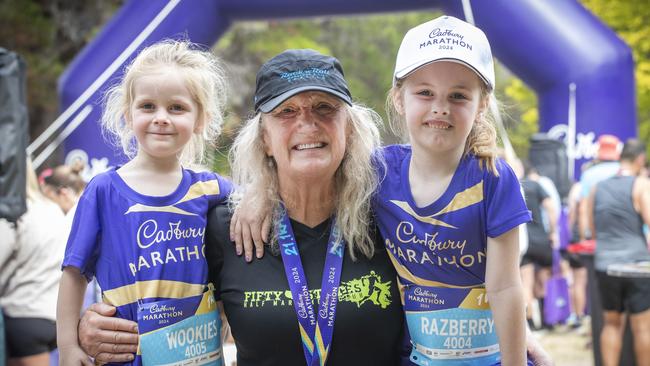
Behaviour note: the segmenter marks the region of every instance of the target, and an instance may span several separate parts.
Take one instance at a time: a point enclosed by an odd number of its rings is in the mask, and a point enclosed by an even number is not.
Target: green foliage
[[[63,64],[46,56],[45,50],[50,51],[53,43],[55,26],[48,18],[46,13],[36,1],[31,0],[18,3],[8,1],[0,3],[0,37],[3,47],[18,54],[24,59],[27,66],[27,99],[30,106],[29,114],[31,120],[43,114],[52,116],[57,111],[56,79],[63,70]]]
[[[538,131],[538,120],[537,99],[535,93],[523,83],[520,79],[512,78],[505,86],[503,90],[504,97],[502,102],[505,106],[506,112],[505,124],[508,131],[508,136],[518,157],[524,158],[528,156],[529,142],[530,136]]]
[[[384,106],[387,93],[392,84],[392,78],[397,50],[406,31],[418,24],[434,18],[440,14],[428,12],[420,12],[395,15],[379,15],[360,17],[336,18],[329,22],[320,38],[322,42],[328,44],[334,54],[343,64],[351,91],[356,100],[372,108],[385,117]]]
[[[8,0],[0,1],[0,46],[16,53],[24,59],[27,67],[26,89],[31,141],[37,137],[58,116],[57,80],[72,59],[103,25],[120,5],[120,0],[93,1],[83,2],[68,0],[51,1],[33,0],[12,1]],[[44,166],[61,164],[61,158],[56,153]]]

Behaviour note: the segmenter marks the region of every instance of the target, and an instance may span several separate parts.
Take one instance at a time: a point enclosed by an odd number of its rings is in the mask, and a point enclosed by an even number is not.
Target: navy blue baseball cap
[[[314,50],[308,49],[291,49],[278,54],[260,67],[256,77],[256,89],[254,99],[255,112],[269,113],[284,101],[297,94],[306,91],[322,91],[333,95],[339,98],[349,105],[352,105],[351,95],[348,88],[340,62],[334,57],[324,55]]]

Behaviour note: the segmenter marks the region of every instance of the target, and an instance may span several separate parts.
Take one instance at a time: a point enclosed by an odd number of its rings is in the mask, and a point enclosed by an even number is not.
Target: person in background
[[[592,188],[599,182],[615,175],[619,168],[619,164],[618,160],[620,155],[621,143],[619,139],[615,136],[607,134],[603,134],[598,139],[598,146],[596,158],[584,171],[581,175],[580,182],[581,187],[578,219],[579,231],[579,241],[583,241],[587,239],[591,239],[592,234],[589,230],[588,215],[588,198]]]
[[[650,178],[650,159],[646,159],[646,163],[644,167],[642,169],[639,175],[639,176],[646,177]],[[650,226],[648,225],[644,225],[644,232],[646,236],[649,250],[650,250]]]
[[[54,168],[44,170],[39,177],[39,183],[44,194],[53,201],[58,204],[65,214],[69,221],[71,226],[77,204],[86,184],[80,174],[83,167],[82,165],[71,166],[65,165],[61,165]]]
[[[642,366],[650,365],[650,281],[646,278],[629,278],[608,275],[607,270],[609,265],[642,261],[650,261],[650,256],[642,226],[650,224],[650,178],[638,176],[646,161],[645,146],[640,141],[631,139],[626,142],[620,155],[620,167],[613,177],[600,181],[591,191],[588,202],[587,218],[596,241],[595,258],[596,279],[600,291],[604,322],[600,337],[602,359],[605,366],[614,366],[619,364],[625,326],[626,322],[625,315],[629,313],[637,365]]]
[[[54,168],[48,168],[42,171],[38,178],[42,193],[60,206],[65,215],[66,221],[66,227],[64,228],[66,235],[66,241],[71,229],[78,201],[81,196],[86,185],[86,183],[80,174],[84,167],[82,164],[60,165]],[[94,278],[88,284],[84,299],[83,308],[90,306],[101,298],[101,292]]]
[[[544,297],[545,287],[546,282],[550,276],[550,271],[552,264],[552,249],[558,245],[557,224],[557,212],[551,198],[547,192],[537,181],[538,174],[535,168],[528,162],[524,162],[524,177],[521,181],[527,206],[532,214],[532,221],[527,223],[528,239],[528,248],[521,261],[520,268],[527,307],[527,319],[531,328],[537,328],[533,322],[533,301]],[[548,218],[548,229],[544,226],[543,210]]]
[[[646,162],[646,163],[642,169],[641,170],[639,174],[639,176],[646,177],[650,177],[650,162]]]
[[[563,258],[568,261],[571,271],[570,293],[572,314],[567,322],[574,328],[578,328],[582,325],[585,314],[587,302],[587,295],[588,273],[587,268],[582,261],[579,254],[575,253],[571,253],[566,250],[562,250]],[[579,242],[579,212],[580,196],[582,188],[580,182],[575,182],[569,191],[567,199],[568,207],[568,223],[570,231],[570,236],[569,243],[573,244]]]
[[[41,194],[35,172],[28,161],[27,174],[27,211],[15,225],[0,219],[0,238],[3,242],[0,246],[0,307],[4,313],[8,366],[48,366],[50,361],[49,352],[56,348],[56,313],[57,291],[61,274],[60,267],[64,253],[66,236],[64,215],[57,205]]]

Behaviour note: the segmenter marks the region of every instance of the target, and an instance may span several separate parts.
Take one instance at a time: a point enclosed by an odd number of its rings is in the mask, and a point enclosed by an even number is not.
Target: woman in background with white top
[[[28,162],[27,177],[27,212],[20,218],[15,226],[7,221],[0,219],[0,236],[2,243],[0,247],[0,307],[4,313],[8,362],[8,366],[26,365],[31,366],[49,366],[49,352],[56,347],[56,308],[58,285],[61,274],[60,268],[66,242],[65,219],[61,210],[40,192],[36,175]]]

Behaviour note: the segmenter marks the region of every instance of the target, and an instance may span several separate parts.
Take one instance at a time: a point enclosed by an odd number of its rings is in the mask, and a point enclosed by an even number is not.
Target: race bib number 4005
[[[480,288],[471,289],[446,288],[411,285],[406,287],[404,295],[406,318],[413,348],[410,358],[412,362],[422,366],[449,365],[487,365],[498,364],[500,358],[498,340],[491,311],[487,302],[485,290]]]
[[[140,351],[144,365],[222,365],[221,322],[212,289],[198,296],[180,299],[173,299],[142,304],[138,312],[138,323],[140,334]]]

